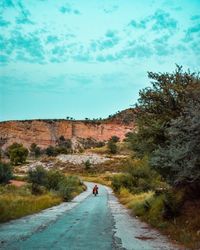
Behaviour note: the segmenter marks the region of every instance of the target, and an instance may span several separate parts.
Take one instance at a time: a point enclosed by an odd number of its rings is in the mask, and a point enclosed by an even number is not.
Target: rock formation
[[[119,137],[122,140],[125,136],[126,133],[131,131],[134,127],[134,123],[132,119],[127,120],[119,119],[119,115],[114,115],[108,119],[95,121],[91,120],[85,121],[63,120],[36,120],[14,121],[10,121],[0,122],[0,146],[3,150],[9,145],[15,142],[21,143],[25,146],[29,148],[32,143],[35,143],[42,148],[46,148],[50,145],[55,145],[59,137],[63,135],[66,139],[79,138],[90,138],[94,139],[98,141],[106,141],[110,139],[110,137],[114,135]]]

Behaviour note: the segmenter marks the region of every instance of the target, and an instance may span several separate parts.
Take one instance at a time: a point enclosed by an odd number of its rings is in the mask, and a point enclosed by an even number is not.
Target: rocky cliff
[[[100,121],[91,121],[57,120],[36,120],[16,121],[12,121],[0,122],[0,146],[4,149],[9,145],[15,142],[21,143],[25,146],[29,148],[32,143],[35,143],[42,148],[45,148],[50,145],[55,145],[59,137],[63,135],[66,139],[79,138],[90,138],[94,139],[98,141],[107,141],[111,136],[116,135],[122,140],[127,132],[133,130],[134,126],[133,118],[125,121],[118,116],[113,115],[108,119]]]

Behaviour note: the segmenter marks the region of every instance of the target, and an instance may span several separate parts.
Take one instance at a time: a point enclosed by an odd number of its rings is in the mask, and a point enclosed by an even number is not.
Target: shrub
[[[7,153],[11,161],[11,163],[16,165],[24,163],[26,161],[28,154],[28,149],[24,147],[23,146],[22,144],[14,143],[7,148]]]
[[[12,168],[9,164],[1,162],[0,163],[0,184],[5,183],[5,184],[9,182],[9,181],[12,177]]]
[[[116,136],[113,136],[109,139],[113,142],[116,143],[120,141],[120,138]]]
[[[162,183],[161,178],[157,172],[151,169],[148,162],[148,158],[144,158],[141,160],[129,160],[124,163],[125,167],[124,174],[114,176],[112,182],[113,187],[116,192],[118,192],[119,191],[121,187],[127,188],[130,192],[135,193],[147,192],[147,191],[151,190],[155,190],[158,186],[162,187],[166,187],[167,186],[163,181]]]
[[[108,142],[107,146],[108,146],[109,153],[114,154],[118,153],[117,152],[117,147],[116,143],[112,141],[112,140],[111,138]]]
[[[130,175],[124,174],[119,174],[114,176],[113,175],[112,182],[112,187],[115,192],[119,192],[121,188],[125,188],[130,189],[132,186],[132,180]]]
[[[63,201],[68,201],[72,199],[74,194],[80,192],[81,183],[80,182],[79,178],[75,176],[68,176],[64,178],[59,185],[59,192],[62,197],[65,200]]]
[[[183,193],[180,191],[178,192],[174,190],[168,190],[168,191],[164,193],[164,205],[163,214],[163,218],[167,219],[171,219],[178,216],[180,214],[181,208],[183,205]]]
[[[49,156],[55,156],[56,155],[55,148],[52,146],[50,146],[46,148],[46,154]]]
[[[39,157],[41,155],[41,151],[40,147],[39,147],[34,143],[32,143],[30,149],[31,154],[35,157]]]
[[[50,170],[47,174],[47,182],[46,186],[49,190],[54,189],[52,190],[57,190],[59,189],[59,185],[61,181],[65,178],[64,173],[63,175],[60,171],[54,170]]]
[[[39,186],[46,186],[47,184],[47,172],[42,166],[38,166],[34,169],[29,170],[28,175],[28,179],[30,183],[31,181],[32,187],[32,193],[36,194],[40,194],[43,193],[44,189],[43,189]]]
[[[72,147],[72,143],[70,139],[65,139],[65,138],[62,134],[62,137],[61,135],[57,141],[57,145],[55,149],[56,150],[56,154],[67,154],[71,152]]]
[[[84,163],[85,167],[85,170],[88,171],[91,169],[91,161],[90,163],[89,159]]]

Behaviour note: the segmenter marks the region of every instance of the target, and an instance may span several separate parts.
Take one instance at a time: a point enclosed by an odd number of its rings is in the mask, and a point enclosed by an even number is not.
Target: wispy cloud
[[[167,12],[163,10],[160,9],[156,11],[155,12],[153,15],[150,15],[138,21],[134,20],[134,19],[129,22],[128,26],[137,29],[144,29],[149,28],[149,29],[157,32],[165,30],[166,31],[170,32],[170,33],[177,29],[177,20],[170,16],[170,13]]]
[[[103,10],[106,14],[110,14],[118,10],[119,6],[117,5],[112,5],[108,7],[104,7]]]
[[[0,7],[4,9],[5,8],[14,7],[15,6],[12,0],[1,0],[0,5]]]
[[[62,14],[71,14],[80,15],[81,14],[79,10],[72,7],[71,5],[67,4],[65,5],[60,7],[59,10]]]
[[[18,0],[19,13],[18,17],[16,19],[16,23],[19,24],[34,24],[30,19],[31,14],[30,13],[25,7],[20,0],[19,2]]]
[[[10,22],[5,20],[0,16],[0,26],[2,27],[6,27],[11,24],[10,23]]]
[[[91,49],[96,51],[97,50],[103,50],[107,49],[112,48],[118,44],[120,40],[120,39],[116,31],[110,30],[108,30],[105,34],[105,36],[101,38],[100,38],[97,40],[91,42]]]

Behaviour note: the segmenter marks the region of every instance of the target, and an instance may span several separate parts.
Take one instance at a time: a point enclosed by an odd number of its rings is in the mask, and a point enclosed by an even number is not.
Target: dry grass
[[[154,193],[155,192],[150,191],[145,193],[135,194],[130,193],[126,188],[121,188],[120,193],[119,192],[118,197],[121,203],[127,206],[128,208],[133,209],[142,203],[146,200],[148,200],[153,197]]]
[[[99,147],[98,149],[98,147],[86,150],[86,152],[94,153],[99,154],[108,154],[109,152],[107,146],[106,145],[102,147]]]
[[[13,187],[9,186],[11,187],[4,187],[6,188],[1,187],[0,192],[0,222],[3,222],[22,217],[31,214],[38,212],[42,210],[61,203],[62,199],[58,196],[51,193],[47,193],[43,195],[38,196],[32,195],[28,189],[29,188],[21,187]]]
[[[183,249],[200,249],[200,201],[186,202],[181,212],[180,216],[174,219],[169,220],[162,218],[163,204],[163,196],[154,196],[154,193],[152,192],[137,194],[131,194],[127,189],[123,188],[117,195],[121,203],[131,210],[133,214],[138,216],[144,221],[145,221],[161,231],[174,241],[179,243],[185,246]],[[149,209],[145,209],[144,203],[147,202],[151,204]]]

